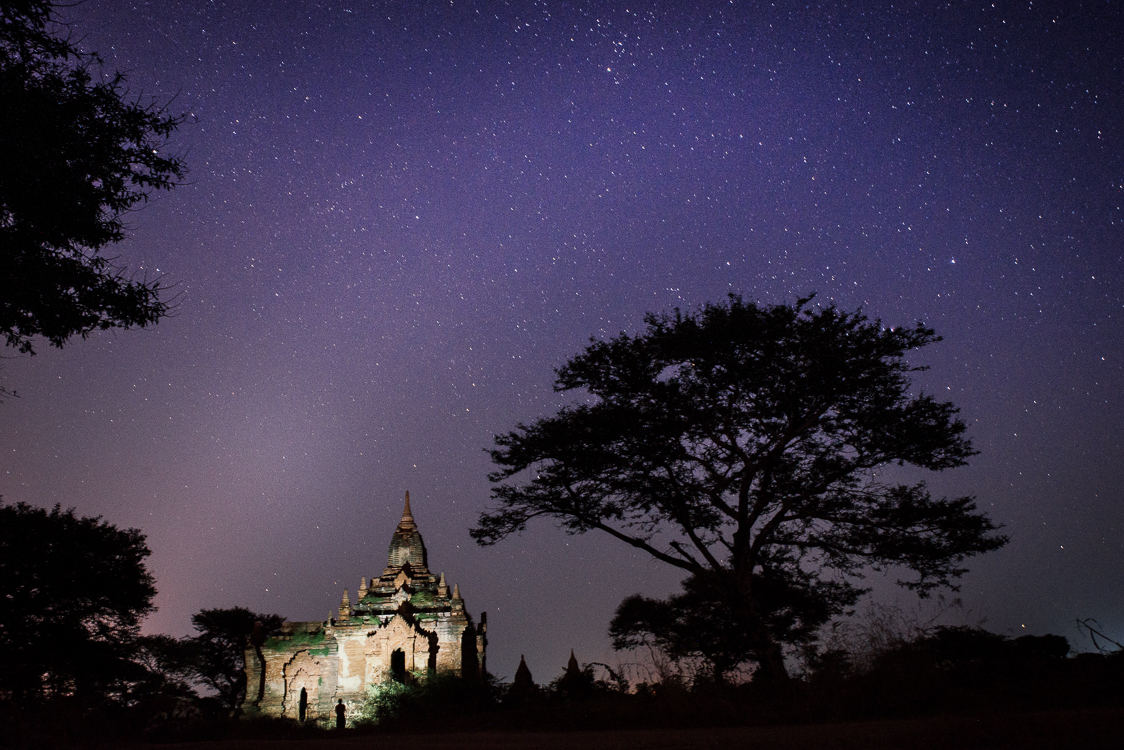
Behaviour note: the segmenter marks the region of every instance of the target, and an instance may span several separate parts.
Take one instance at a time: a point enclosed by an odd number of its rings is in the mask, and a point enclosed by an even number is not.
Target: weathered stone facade
[[[380,576],[361,580],[354,605],[346,588],[336,617],[320,622],[285,623],[278,636],[253,638],[246,651],[247,696],[243,708],[245,714],[289,717],[304,721],[334,722],[336,701],[343,701],[351,718],[367,696],[367,687],[395,679],[402,681],[421,679],[434,672],[447,672],[473,678],[485,669],[486,615],[475,626],[456,585],[450,593],[443,574],[439,577],[429,572],[426,549],[411,512],[408,492],[403,515],[392,536],[386,567]]]

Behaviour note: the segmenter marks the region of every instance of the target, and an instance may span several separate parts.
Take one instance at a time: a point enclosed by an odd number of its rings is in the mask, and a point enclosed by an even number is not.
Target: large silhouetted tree
[[[143,561],[150,554],[143,535],[136,529],[121,530],[99,518],[78,517],[72,509],[64,511],[57,505],[50,511],[20,503],[14,505],[0,504],[0,698],[22,703],[57,697],[74,697],[93,701],[124,696],[129,684],[145,677],[145,671],[134,662],[140,621],[155,608],[151,601],[157,591]]]
[[[912,393],[907,353],[940,339],[925,325],[897,328],[831,307],[819,310],[808,300],[762,307],[732,295],[725,304],[707,304],[694,314],[648,315],[646,331],[603,342],[595,341],[557,371],[556,390],[581,394],[582,402],[496,438],[493,498],[499,506],[483,514],[472,534],[481,545],[494,544],[538,517],[552,518],[571,534],[597,529],[695,577],[697,585],[721,592],[735,631],[740,633],[762,679],[785,677],[782,644],[850,604],[862,590],[856,579],[867,569],[896,568],[909,573],[900,583],[922,593],[956,581],[966,557],[1001,547],[1006,541],[970,498],[934,499],[922,484],[895,483],[888,467],[903,464],[935,471],[960,466],[974,453],[954,405]]]
[[[132,275],[103,250],[125,237],[124,214],[147,199],[151,191],[171,188],[186,174],[182,158],[163,154],[162,149],[180,122],[160,105],[130,101],[123,74],[102,75],[96,55],[80,51],[60,31],[51,0],[1,0],[0,7],[0,138],[4,153],[0,177],[0,331],[8,346],[33,354],[32,338],[40,335],[57,347],[76,334],[84,337],[92,331],[145,325],[157,322],[168,310],[159,276]]]

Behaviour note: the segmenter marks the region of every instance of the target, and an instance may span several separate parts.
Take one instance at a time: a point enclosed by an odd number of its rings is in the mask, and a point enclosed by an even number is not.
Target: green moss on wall
[[[267,638],[264,645],[268,648],[278,649],[317,645],[323,642],[325,638],[325,632],[322,628],[314,632],[300,631],[294,632],[290,638],[278,637]]]
[[[424,590],[415,592],[411,597],[410,602],[413,606],[426,606],[434,604],[434,596],[432,592]]]

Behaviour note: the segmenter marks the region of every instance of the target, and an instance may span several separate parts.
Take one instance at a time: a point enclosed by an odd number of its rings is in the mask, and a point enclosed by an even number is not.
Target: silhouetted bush
[[[1119,703],[1124,697],[1124,656],[1083,654],[1068,659],[1069,641],[1058,635],[1026,636],[1014,639],[973,627],[938,627],[911,639],[892,642],[876,653],[863,655],[864,668],[855,668],[851,653],[827,651],[807,660],[807,716],[818,720],[907,717],[954,712],[1032,710]]]
[[[468,679],[445,673],[437,673],[424,676],[411,676],[404,682],[393,681],[369,687],[367,699],[353,723],[359,726],[373,726],[388,727],[404,725],[423,719],[427,729],[436,729],[442,722],[452,718],[480,714],[499,706],[500,692],[490,675],[485,675],[484,679]]]

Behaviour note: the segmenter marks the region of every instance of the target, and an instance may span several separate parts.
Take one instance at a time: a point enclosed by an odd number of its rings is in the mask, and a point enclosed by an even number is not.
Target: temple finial
[[[410,506],[409,492],[406,490],[405,497],[404,509],[401,523],[414,523],[414,521]]]

